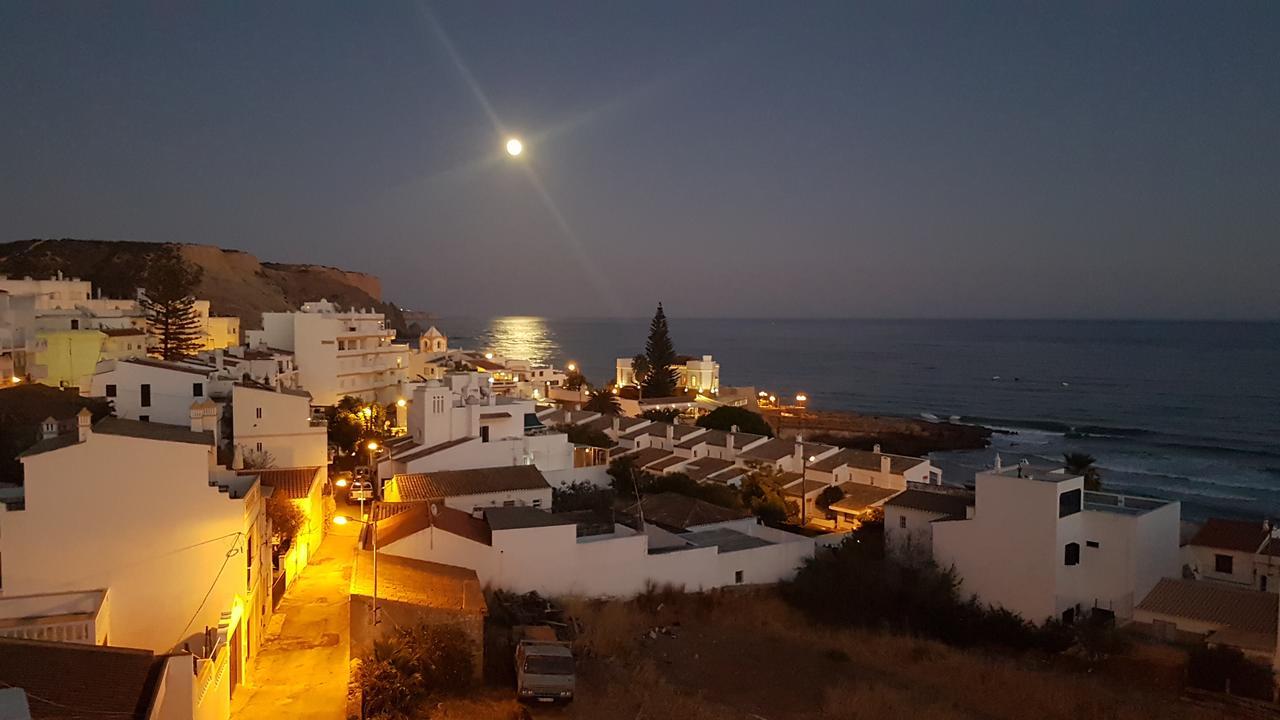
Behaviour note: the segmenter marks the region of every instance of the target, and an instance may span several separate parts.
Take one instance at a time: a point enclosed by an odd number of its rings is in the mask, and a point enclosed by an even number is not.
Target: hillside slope
[[[381,282],[372,275],[319,265],[264,263],[249,253],[206,245],[67,239],[33,240],[0,243],[0,275],[46,277],[60,271],[65,275],[89,280],[107,296],[130,298],[149,259],[167,245],[178,249],[185,260],[203,269],[203,277],[197,291],[197,297],[210,300],[212,313],[239,316],[245,329],[261,327],[261,312],[296,309],[305,301],[325,298],[343,306],[377,309],[387,314],[389,326],[403,332],[405,323],[397,307],[381,300]]]

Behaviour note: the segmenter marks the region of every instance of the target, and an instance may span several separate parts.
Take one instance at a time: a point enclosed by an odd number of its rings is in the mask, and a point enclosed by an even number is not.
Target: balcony
[[[107,590],[92,590],[18,596],[0,598],[0,637],[92,644],[104,644],[108,628]]]

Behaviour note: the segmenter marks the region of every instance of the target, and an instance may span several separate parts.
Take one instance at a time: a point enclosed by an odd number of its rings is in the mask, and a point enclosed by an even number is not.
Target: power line
[[[207,602],[218,582],[231,558],[240,553],[239,549],[234,541],[232,547],[226,551],[223,563],[201,601],[186,625],[180,633],[175,645],[183,640],[194,621]],[[238,531],[232,534],[235,535],[237,541],[243,532]]]
[[[95,715],[124,716],[131,717],[136,715],[136,711],[121,711],[99,710],[72,706],[60,703],[43,697],[31,692],[25,688],[8,683],[4,681],[0,681],[0,685],[9,688],[22,690],[28,698],[34,699],[38,702],[62,709],[78,713],[89,713]],[[66,717],[78,717],[78,715],[74,715]]]

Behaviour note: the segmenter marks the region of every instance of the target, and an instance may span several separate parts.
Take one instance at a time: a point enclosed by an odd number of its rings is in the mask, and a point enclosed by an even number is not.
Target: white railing
[[[0,627],[0,637],[20,639],[53,641],[86,644],[96,644],[94,620],[90,619],[61,622],[49,622],[38,619],[29,624]]]

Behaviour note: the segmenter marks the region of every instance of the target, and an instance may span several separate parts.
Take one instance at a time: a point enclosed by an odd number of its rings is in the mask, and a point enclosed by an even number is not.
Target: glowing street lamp
[[[795,401],[799,404],[804,404],[808,399],[806,394],[802,393],[798,393],[795,397]]]
[[[396,403],[397,407],[402,408],[406,407],[407,404],[405,399],[401,398],[396,401]]]
[[[334,516],[332,522],[337,526],[344,526],[349,523],[353,522],[369,526],[371,542],[372,542],[373,565],[372,612],[374,626],[380,623],[378,600],[378,559],[376,509],[376,499],[371,505],[369,520],[351,518],[341,515]]]
[[[576,371],[577,367],[576,363],[570,361],[567,365],[567,371],[572,372]]]
[[[335,485],[340,488],[348,487],[348,481],[344,478],[340,478],[335,481]],[[338,520],[335,518],[335,522]],[[341,522],[337,524],[342,524]]]
[[[510,137],[505,144],[505,149],[509,156],[513,157],[517,157],[522,154],[524,147],[522,141],[514,137]]]

